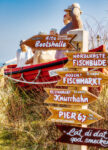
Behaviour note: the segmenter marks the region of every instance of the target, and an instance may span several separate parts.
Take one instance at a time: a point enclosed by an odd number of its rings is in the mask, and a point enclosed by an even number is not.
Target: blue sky
[[[36,34],[40,31],[44,32],[48,34],[51,28],[57,28],[58,32],[59,32],[62,27],[64,26],[63,21],[64,9],[68,7],[70,5],[75,2],[79,3],[83,12],[82,17],[83,22],[88,19],[89,24],[93,24],[93,17],[97,19],[100,23],[103,19],[107,24],[108,18],[108,0],[57,0],[0,0],[0,62],[3,62],[12,58],[16,56],[16,51],[19,47],[19,41],[22,39],[26,40],[27,39],[32,36]]]

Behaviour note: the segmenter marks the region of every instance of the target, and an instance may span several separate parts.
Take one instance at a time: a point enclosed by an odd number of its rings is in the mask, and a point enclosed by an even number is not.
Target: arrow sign
[[[73,40],[76,36],[77,35],[72,35],[73,34],[69,35],[36,35],[25,41],[22,43],[30,47],[35,49],[36,50],[64,50],[68,49],[72,50],[73,47],[75,47],[71,44],[75,42]]]
[[[86,53],[88,52],[84,53],[65,53],[69,60],[67,64],[66,63],[65,67],[72,68],[83,68],[81,67],[88,68],[103,68],[108,67],[108,53],[100,52],[95,53],[91,52]]]
[[[99,120],[103,118],[99,115],[88,109],[80,109],[76,110],[71,108],[55,107],[48,107],[49,111],[53,114],[48,118],[49,121],[56,122],[68,123],[75,124],[84,124],[88,125],[98,121]]]
[[[104,73],[99,72],[89,71],[90,72],[82,71],[60,71],[62,72],[57,72],[61,77],[62,79],[59,81],[58,81],[57,85],[68,86],[78,86],[76,87],[86,86],[90,87],[91,86],[97,87],[108,82],[108,76],[103,74]]]
[[[72,144],[85,145],[94,146],[108,148],[108,130],[99,129],[89,128],[76,127],[72,126],[60,125],[56,125],[57,127],[63,134],[58,140],[57,138],[57,142],[60,142]]]
[[[45,101],[45,103],[61,104],[72,105],[86,105],[95,101],[96,99],[97,101],[97,97],[94,95],[86,91],[81,91],[83,90],[77,91],[73,90],[61,89],[53,89],[47,88],[45,89],[49,96]]]

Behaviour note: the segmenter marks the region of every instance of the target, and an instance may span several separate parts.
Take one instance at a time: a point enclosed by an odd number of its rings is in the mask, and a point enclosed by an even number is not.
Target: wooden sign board
[[[99,120],[103,118],[99,115],[88,109],[74,109],[70,108],[58,107],[48,107],[49,111],[53,114],[48,118],[49,121],[56,122],[68,123],[73,124],[84,124],[89,125],[93,123],[98,121]]]
[[[36,50],[68,50],[66,49],[70,50],[68,49],[72,50],[73,46],[72,47],[72,43],[74,43],[73,39],[77,36],[75,35],[38,35],[34,36],[27,40],[22,43],[30,47],[35,49]]]
[[[103,68],[108,67],[108,53],[101,52],[93,53],[94,52],[90,53],[92,52],[81,53],[77,52],[79,53],[65,53],[65,54],[68,58],[69,60],[65,66],[63,67],[74,68]]]
[[[108,130],[99,129],[89,128],[76,127],[72,126],[60,125],[56,125],[57,127],[63,134],[58,140],[57,138],[57,142],[61,142],[65,143],[74,144],[82,145],[95,146],[99,147],[108,148]]]
[[[75,86],[79,87],[86,86],[90,87],[91,86],[97,87],[102,85],[103,84],[108,83],[108,76],[103,74],[104,73],[92,71],[88,72],[84,71],[64,71],[66,72],[60,71],[62,72],[56,72],[60,75],[61,79],[62,80],[58,81],[57,86]]]
[[[80,91],[82,90],[78,91],[66,89],[55,89],[45,88],[45,89],[49,96],[45,101],[45,103],[61,104],[72,105],[86,105],[95,101],[96,99],[97,101],[97,97],[94,95],[86,91]]]

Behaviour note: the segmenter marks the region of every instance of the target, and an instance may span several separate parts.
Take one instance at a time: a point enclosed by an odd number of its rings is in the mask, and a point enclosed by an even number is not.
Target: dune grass
[[[54,141],[61,135],[60,131],[56,129],[55,124],[55,123],[48,122],[46,121],[49,116],[50,116],[50,112],[48,111],[46,106],[47,106],[44,102],[45,98],[49,95],[43,90],[43,91],[30,90],[32,91],[26,91],[22,89],[17,87],[12,83],[9,81],[5,79],[5,84],[0,87],[0,150],[65,150],[67,149],[67,145],[62,143],[58,143]],[[96,112],[105,118],[105,119],[91,125],[91,127],[107,129],[108,127],[108,86],[106,86],[108,85],[104,86],[102,91],[97,101],[89,105],[89,108],[95,112]],[[98,148],[93,147],[89,147],[89,150],[98,150]],[[0,80],[3,80],[3,77],[1,77]]]

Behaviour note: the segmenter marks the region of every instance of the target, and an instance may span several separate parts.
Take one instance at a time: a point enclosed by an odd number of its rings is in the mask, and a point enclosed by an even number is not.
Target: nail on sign
[[[84,86],[88,86],[88,87],[92,86],[97,87],[102,85],[103,84],[108,83],[108,76],[103,74],[104,73],[91,71],[90,72],[82,71],[78,72],[80,71],[66,71],[64,72],[56,72],[60,75],[61,79],[62,80],[58,81],[57,86],[61,86],[59,85],[66,86],[77,86],[79,87]]]
[[[72,126],[60,125],[56,125],[57,127],[63,134],[58,140],[57,138],[57,142],[60,142],[72,144],[84,145],[93,146],[108,148],[108,130],[100,129],[88,128],[76,127]]]

